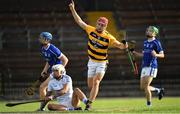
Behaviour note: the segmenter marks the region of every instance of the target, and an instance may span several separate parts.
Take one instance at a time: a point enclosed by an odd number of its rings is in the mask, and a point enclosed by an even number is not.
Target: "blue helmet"
[[[40,37],[41,38],[43,38],[47,40],[52,40],[52,34],[48,32],[41,32]]]

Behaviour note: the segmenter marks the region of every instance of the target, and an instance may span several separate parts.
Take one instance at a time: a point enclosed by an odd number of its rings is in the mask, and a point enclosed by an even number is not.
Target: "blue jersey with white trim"
[[[42,47],[41,52],[45,60],[49,63],[50,67],[50,70],[52,66],[58,64],[62,64],[62,61],[57,57],[60,57],[62,53],[57,47],[52,44],[51,44],[47,47],[49,48],[46,48]]]
[[[157,58],[158,57],[154,57],[152,54],[152,51],[155,50],[157,54],[158,53],[162,51],[163,51],[163,49],[159,40],[155,39],[151,41],[145,40],[144,42],[143,57],[142,63],[142,67],[148,67],[157,68],[158,67]]]

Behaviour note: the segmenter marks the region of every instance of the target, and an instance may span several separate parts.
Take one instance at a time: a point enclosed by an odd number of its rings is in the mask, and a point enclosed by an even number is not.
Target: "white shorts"
[[[62,99],[57,99],[57,101],[58,101],[60,105],[66,106],[68,108],[73,108],[72,103],[72,98],[71,97],[67,97]]]
[[[107,67],[107,62],[106,61],[104,62],[96,62],[89,59],[88,63],[87,67],[88,65],[88,78],[91,77],[95,76],[97,73],[102,73],[104,75],[106,71]]]
[[[147,76],[153,76],[151,77],[156,78],[157,74],[157,70],[158,72],[157,68],[147,67],[143,67],[141,71],[141,78]]]

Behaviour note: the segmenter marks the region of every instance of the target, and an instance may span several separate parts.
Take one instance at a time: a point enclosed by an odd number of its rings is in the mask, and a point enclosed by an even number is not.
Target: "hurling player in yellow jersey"
[[[107,65],[107,53],[109,46],[113,46],[118,48],[120,49],[124,49],[128,47],[127,42],[125,45],[122,43],[118,41],[110,34],[106,31],[106,30],[108,23],[108,19],[104,17],[99,17],[99,19],[97,21],[96,27],[91,26],[85,23],[76,12],[75,7],[73,0],[72,1],[69,5],[71,12],[77,24],[83,29],[87,32],[89,38],[88,41],[88,54],[89,58],[88,67],[88,77],[87,82],[88,80],[88,86],[90,90],[90,94],[89,99],[86,104],[87,104],[85,110],[90,110],[92,102],[94,101],[98,93],[99,89],[99,85],[105,73]]]

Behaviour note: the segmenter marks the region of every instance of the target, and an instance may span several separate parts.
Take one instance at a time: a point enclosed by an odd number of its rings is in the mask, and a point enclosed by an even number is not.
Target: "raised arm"
[[[81,18],[77,13],[75,9],[75,5],[73,0],[71,0],[71,4],[70,2],[69,7],[73,16],[73,17],[76,22],[81,28],[85,30],[87,25]]]
[[[122,43],[117,40],[115,40],[112,45],[115,47],[119,48],[120,49],[124,49],[128,48],[128,44],[125,42],[126,43]]]

